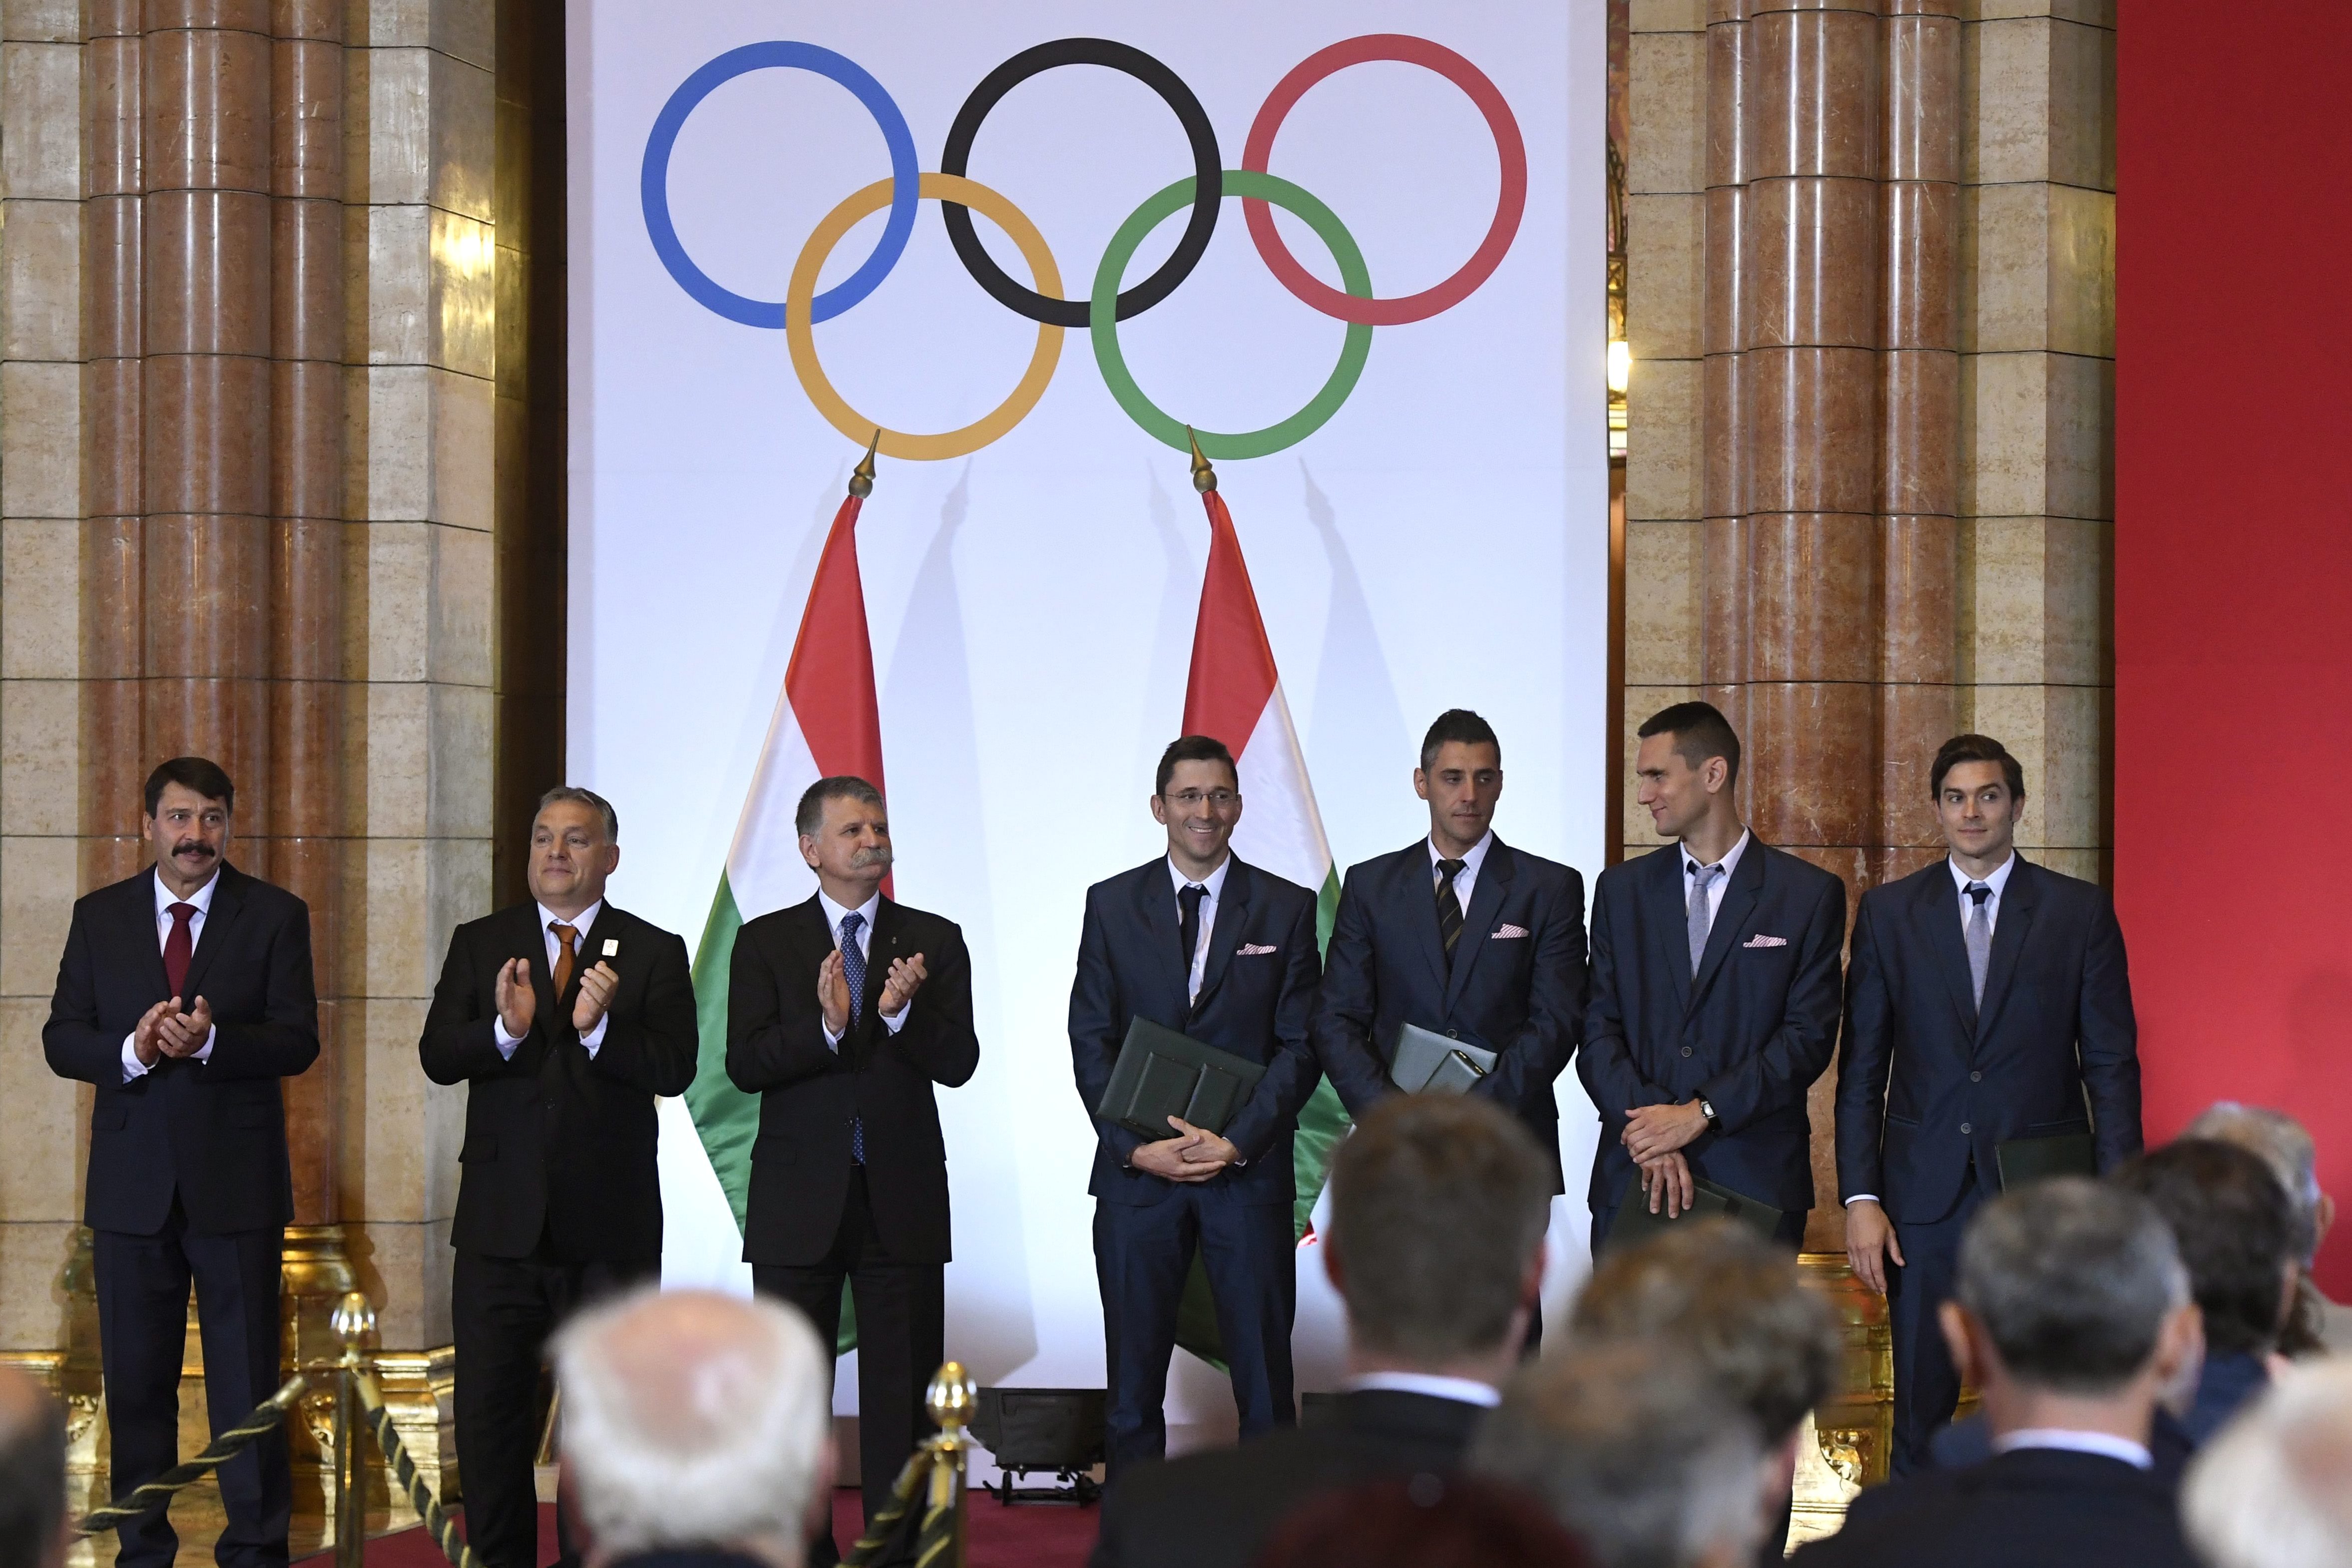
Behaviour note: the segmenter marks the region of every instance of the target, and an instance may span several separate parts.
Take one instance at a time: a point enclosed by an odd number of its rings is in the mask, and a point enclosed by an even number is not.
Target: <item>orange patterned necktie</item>
[[[560,922],[551,922],[550,930],[558,937],[559,948],[552,974],[554,990],[559,998],[563,994],[572,975],[578,933],[575,927]]]

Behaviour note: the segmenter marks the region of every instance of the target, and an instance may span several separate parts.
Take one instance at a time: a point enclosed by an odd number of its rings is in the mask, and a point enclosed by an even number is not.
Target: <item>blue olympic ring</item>
[[[641,173],[641,198],[649,236],[667,270],[689,296],[714,313],[745,326],[780,330],[785,324],[785,305],[740,295],[715,282],[688,257],[674,228],[667,192],[668,167],[677,137],[689,115],[712,90],[740,74],[769,68],[801,68],[824,77],[852,92],[876,119],[890,155],[893,193],[884,230],[872,254],[854,274],[812,300],[812,320],[822,323],[864,301],[893,268],[911,237],[918,212],[920,174],[916,149],[905,116],[877,80],[848,57],[814,45],[793,41],[769,41],[740,47],[714,57],[682,82],[657,115],[646,144]]]

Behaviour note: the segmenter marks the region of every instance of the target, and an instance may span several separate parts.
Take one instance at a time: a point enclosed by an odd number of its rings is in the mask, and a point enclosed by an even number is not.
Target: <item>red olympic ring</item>
[[[1319,281],[1291,256],[1276,228],[1270,204],[1263,199],[1244,198],[1244,217],[1255,246],[1270,270],[1296,298],[1319,312],[1349,323],[1387,327],[1422,320],[1450,308],[1481,286],[1497,267],[1512,242],[1525,209],[1528,178],[1525,142],[1508,105],[1492,81],[1465,57],[1432,41],[1410,36],[1373,34],[1341,41],[1310,55],[1278,82],[1262,106],[1246,137],[1241,167],[1267,173],[1271,147],[1286,116],[1309,89],[1344,68],[1375,59],[1419,65],[1448,78],[1479,109],[1494,138],[1502,168],[1496,209],[1486,237],[1473,256],[1449,277],[1420,293],[1386,299],[1349,296]]]

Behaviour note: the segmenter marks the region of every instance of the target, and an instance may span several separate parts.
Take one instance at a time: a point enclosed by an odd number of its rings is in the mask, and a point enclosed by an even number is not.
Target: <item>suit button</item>
[[[1972,1071],[1969,1075],[1969,1079],[1971,1082],[1980,1082],[1982,1077],[1981,1071]]]
[[[1693,1048],[1686,1045],[1679,1049],[1682,1057],[1688,1058],[1693,1055]]]
[[[1447,1039],[1458,1039],[1459,1035],[1458,1030],[1454,1029],[1450,1029],[1446,1030]]]
[[[1964,1123],[1960,1124],[1959,1130],[1962,1134],[1967,1135],[1972,1134],[1972,1127],[1970,1124]]]

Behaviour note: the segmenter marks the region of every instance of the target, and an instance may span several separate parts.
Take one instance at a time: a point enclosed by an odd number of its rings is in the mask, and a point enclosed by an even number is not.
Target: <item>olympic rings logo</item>
[[[879,426],[881,454],[900,459],[940,460],[972,453],[1011,431],[1034,408],[1056,370],[1066,328],[1086,328],[1108,390],[1139,428],[1181,451],[1189,449],[1186,426],[1153,404],[1127,368],[1116,329],[1171,295],[1205,255],[1225,196],[1239,197],[1253,246],[1275,277],[1304,305],[1348,324],[1338,362],[1319,391],[1296,413],[1255,432],[1195,434],[1204,453],[1218,459],[1262,456],[1294,445],[1331,419],[1354,389],[1369,356],[1372,328],[1421,321],[1450,308],[1485,284],[1510,248],[1526,206],[1525,142],[1507,102],[1487,77],[1460,54],[1417,36],[1379,33],[1344,40],[1315,52],[1279,80],[1255,115],[1238,169],[1224,169],[1213,128],[1194,93],[1166,64],[1131,46],[1099,38],[1066,38],[1037,45],[1009,58],[983,78],[953,117],[936,172],[921,171],[906,117],[877,78],[845,56],[809,43],[776,40],[736,47],[711,59],[677,86],[655,120],[644,152],[640,196],[648,235],[666,269],[690,298],[725,319],[784,333],[794,371],[813,405],[837,431],[862,445]],[[1483,241],[1457,271],[1432,287],[1403,297],[1375,297],[1363,255],[1339,217],[1312,193],[1268,172],[1275,139],[1306,91],[1347,67],[1378,59],[1418,65],[1452,81],[1482,113],[1496,149],[1502,172],[1496,208]],[[697,107],[722,83],[766,68],[801,69],[826,78],[856,97],[883,131],[891,175],[845,197],[815,225],[792,269],[782,302],[754,299],[728,289],[702,271],[681,245],[670,214],[667,178],[677,135]],[[1117,229],[1096,269],[1087,299],[1066,299],[1056,260],[1033,222],[1003,195],[969,177],[970,152],[986,115],[1014,87],[1045,70],[1088,64],[1125,72],[1153,90],[1174,114],[1190,147],[1195,172],[1147,198]],[[813,328],[862,303],[894,268],[910,239],[921,199],[937,200],[953,249],[982,290],[1039,328],[1028,366],[1011,394],[987,415],[957,430],[926,434],[897,432],[849,406],[829,382],[816,354]],[[1288,250],[1273,220],[1273,205],[1296,214],[1330,251],[1344,286],[1337,290],[1312,276]],[[863,217],[887,210],[881,236],[856,272],[818,294],[817,276],[843,236]],[[1177,246],[1154,273],[1128,287],[1125,270],[1147,235],[1181,210],[1189,214]],[[976,207],[1011,237],[1031,276],[1025,287],[1005,273],[980,242],[970,214]]]

